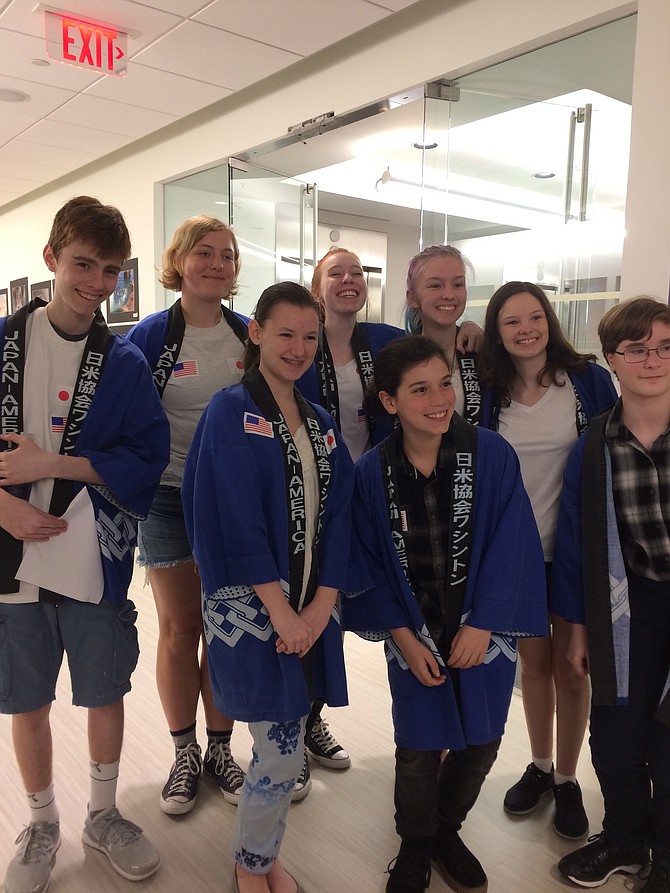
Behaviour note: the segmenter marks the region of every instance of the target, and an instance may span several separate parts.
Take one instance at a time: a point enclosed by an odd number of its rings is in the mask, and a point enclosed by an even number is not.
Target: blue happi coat
[[[295,654],[276,654],[276,635],[265,607],[251,586],[280,580],[286,592],[289,578],[289,524],[283,453],[277,437],[244,429],[245,413],[263,417],[244,384],[223,389],[213,397],[198,425],[186,463],[182,492],[186,525],[202,581],[204,618],[210,670],[217,707],[226,715],[241,721],[290,721],[309,714],[311,701],[300,658]],[[350,517],[354,467],[331,417],[321,407],[314,407],[327,446],[332,475],[325,507],[318,551],[316,584],[339,589],[346,587],[349,570]],[[324,632],[312,648],[313,697],[336,707],[348,703],[339,618],[335,610]]]
[[[105,485],[74,483],[75,492],[86,486],[93,506],[100,550],[104,582],[103,598],[115,604],[122,604],[126,599],[134,568],[134,552],[137,536],[137,522],[146,518],[162,473],[169,460],[169,426],[155,388],[147,362],[138,349],[124,338],[114,335],[111,340],[105,365],[96,393],[78,437],[73,455],[87,457]],[[0,320],[0,344],[4,338],[6,317]]]
[[[390,342],[405,335],[402,329],[383,323],[364,323],[357,323],[369,345],[371,358],[374,359],[381,349]],[[297,382],[296,386],[305,398],[315,404],[323,406],[324,404],[315,361],[311,366]],[[380,443],[392,430],[393,424],[391,417],[385,414],[375,419],[372,441],[373,445]]]
[[[518,636],[547,635],[545,570],[539,537],[514,450],[498,434],[477,428],[477,437],[471,552],[461,623],[493,632],[485,660],[479,667],[448,672],[430,635],[392,539],[380,446],[371,450],[357,462],[354,510],[356,543],[363,551],[373,584],[367,591],[347,598],[343,604],[344,626],[371,638],[383,638],[388,667],[396,745],[417,750],[463,749],[466,745],[485,744],[503,735],[514,681]],[[389,629],[409,627],[433,653],[447,676],[445,684],[427,688],[415,678],[390,636]],[[454,415],[455,450],[459,451],[459,429],[467,423]],[[457,673],[459,696],[455,690],[451,673]]]

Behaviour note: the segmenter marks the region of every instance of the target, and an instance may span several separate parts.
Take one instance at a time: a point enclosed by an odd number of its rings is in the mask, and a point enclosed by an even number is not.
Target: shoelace
[[[50,857],[55,845],[54,840],[47,830],[32,825],[24,827],[14,843],[19,844],[25,841],[22,862],[27,863],[35,863]]]
[[[170,786],[168,796],[172,796],[188,793],[192,777],[199,774],[201,770],[200,751],[196,741],[186,746],[177,750],[174,771],[171,776]]]
[[[231,787],[237,782],[244,783],[244,773],[234,760],[229,745],[222,742],[217,742],[209,745],[207,753],[207,758],[214,760],[214,771],[216,775],[222,775]]]
[[[321,718],[318,724],[314,725],[309,735],[318,746],[327,751],[339,747],[338,743],[330,731],[327,722]]]
[[[131,822],[123,818],[116,808],[97,817],[92,822],[97,834],[98,828],[102,828],[98,835],[99,842],[104,846],[115,845],[122,847],[132,843],[139,839],[143,833],[142,829]]]

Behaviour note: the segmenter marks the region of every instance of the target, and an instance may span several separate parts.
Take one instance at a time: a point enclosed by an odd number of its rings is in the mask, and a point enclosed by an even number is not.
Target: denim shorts
[[[138,635],[135,624],[137,613],[131,600],[116,606],[103,599],[99,604],[85,603],[63,598],[59,603],[0,604],[0,713],[13,714],[33,712],[53,702],[64,653],[67,654],[74,705],[89,708],[107,706],[116,702],[131,689],[130,678],[136,666],[139,655]]]
[[[138,540],[138,565],[150,568],[161,568],[174,566],[192,560],[191,548],[185,527],[180,488],[164,485],[160,485],[155,496],[147,519],[139,523]]]

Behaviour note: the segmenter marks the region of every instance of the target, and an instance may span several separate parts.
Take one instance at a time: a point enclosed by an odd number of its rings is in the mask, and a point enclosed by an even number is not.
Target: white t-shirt
[[[46,307],[40,307],[28,316],[26,331],[27,350],[24,374],[24,391],[23,422],[24,430],[38,446],[52,453],[59,452],[86,341],[86,337],[76,341],[67,340],[56,333],[48,319]],[[53,478],[33,482],[29,502],[45,511],[49,510],[53,488]],[[40,599],[38,587],[21,582],[18,593],[0,596],[0,603],[10,603],[14,604],[36,602]]]
[[[514,448],[519,458],[523,481],[530,500],[542,542],[545,561],[552,561],[558,510],[564,469],[570,450],[577,439],[575,394],[570,382],[566,377],[564,386],[551,385],[541,399],[530,407],[513,401],[509,407],[501,409],[498,431]]]
[[[361,378],[357,368],[356,358],[343,365],[335,368],[339,402],[339,419],[342,436],[355,463],[371,446],[368,426],[363,409],[363,388]]]

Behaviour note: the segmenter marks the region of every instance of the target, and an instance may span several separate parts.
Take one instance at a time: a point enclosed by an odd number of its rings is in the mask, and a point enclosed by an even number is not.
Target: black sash
[[[294,610],[299,610],[302,591],[305,562],[305,495],[301,460],[287,424],[267,383],[257,367],[253,367],[242,377],[242,382],[254,403],[267,421],[272,424],[274,435],[282,450],[284,462],[288,524],[289,578],[289,603]],[[318,417],[308,402],[294,388],[294,394],[314,452],[319,481],[319,503],[314,540],[311,546],[312,554],[311,571],[304,604],[308,604],[314,596],[317,567],[317,555],[323,519],[332,473],[326,445]]]
[[[164,391],[178,358],[183,341],[186,325],[181,305],[181,299],[177,299],[168,311],[166,333],[164,339],[164,343],[157,361],[152,371],[154,381],[159,394],[162,398]],[[243,344],[247,341],[248,334],[247,327],[241,319],[227,307],[222,304],[221,309],[224,320]]]
[[[73,396],[59,451],[61,455],[74,455],[77,442],[100,381],[113,337],[98,308],[95,313],[82,354],[82,358],[73,391]],[[34,299],[25,307],[21,308],[7,320],[3,347],[2,374],[0,381],[0,402],[2,406],[15,407],[17,412],[5,422],[4,411],[2,421],[2,433],[20,433],[23,428],[23,396],[26,349],[26,326],[29,314],[39,307],[47,305],[39,299]],[[15,577],[23,554],[23,543],[0,530],[0,543],[3,559],[0,563],[0,591],[8,594],[18,592],[20,584]],[[61,517],[74,497],[74,481],[55,479],[48,513]],[[52,598],[48,590],[40,590],[40,597]],[[8,448],[5,441],[0,448]]]
[[[453,451],[453,460],[451,464],[451,478],[448,489],[449,507],[449,554],[446,562],[448,570],[446,599],[442,606],[444,629],[458,630],[462,615],[472,550],[473,518],[476,478],[477,433],[475,428],[454,414],[449,430],[443,437],[442,451],[445,447]],[[403,533],[403,521],[398,498],[398,472],[403,431],[399,428],[383,442],[380,452],[382,471],[386,485],[387,508],[393,544],[410,587],[414,593],[409,573],[409,565]],[[448,651],[453,635],[442,637],[440,652],[446,666],[449,656]]]
[[[465,399],[464,405],[463,418],[475,426],[481,424],[482,410],[482,398],[477,366],[477,355],[472,352],[464,353],[456,352],[455,357],[458,363],[461,382],[463,387]]]
[[[315,361],[322,406],[332,415],[339,429],[341,429],[339,398],[337,383],[336,372],[331,353],[323,326],[319,328],[319,341]],[[360,324],[356,322],[352,335],[351,344],[359,374],[361,378],[362,391],[365,392],[373,377],[373,360],[369,342],[364,329]],[[366,415],[366,421],[372,439],[374,434],[374,419]]]

